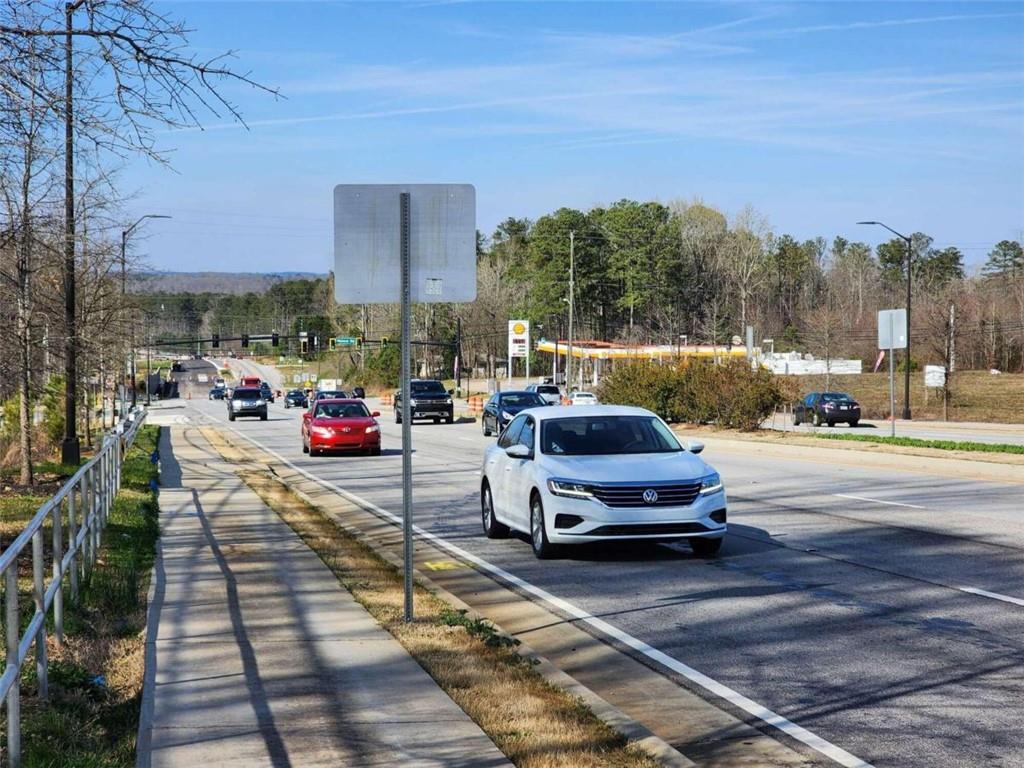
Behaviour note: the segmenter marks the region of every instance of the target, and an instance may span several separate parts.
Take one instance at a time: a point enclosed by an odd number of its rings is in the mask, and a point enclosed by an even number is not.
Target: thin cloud
[[[1015,18],[1024,19],[1024,14],[1019,13],[962,14],[896,19],[850,22],[763,30],[748,34],[758,37],[773,37],[835,31],[848,31],[881,28],[968,21]]]

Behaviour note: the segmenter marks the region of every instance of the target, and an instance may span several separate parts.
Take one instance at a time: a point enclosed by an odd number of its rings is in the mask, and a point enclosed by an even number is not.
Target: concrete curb
[[[537,672],[550,684],[580,699],[608,726],[626,738],[628,742],[643,749],[667,768],[691,768],[696,764],[651,731],[556,666],[525,643],[509,634],[488,618],[472,608],[457,596],[435,582],[415,566],[413,571],[416,582],[471,618],[485,620],[496,629],[498,635],[509,641],[519,656],[530,661]],[[313,498],[275,473],[271,473],[306,504],[326,515],[341,529],[400,571],[404,568],[402,559],[387,550],[381,549],[363,532],[338,518],[336,514],[321,508]],[[350,501],[366,513],[376,515],[373,511]]]

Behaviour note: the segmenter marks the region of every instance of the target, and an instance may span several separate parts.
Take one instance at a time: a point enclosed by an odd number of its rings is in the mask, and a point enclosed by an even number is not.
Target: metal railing
[[[54,636],[58,645],[63,644],[64,584],[66,576],[73,601],[77,601],[80,580],[84,580],[95,564],[104,528],[120,485],[123,459],[146,418],[145,410],[134,410],[115,432],[105,435],[97,454],[79,469],[56,493],[41,506],[28,524],[0,556],[0,574],[3,578],[5,601],[6,663],[0,682],[0,698],[6,701],[7,727],[7,765],[17,768],[21,760],[20,680],[22,670],[34,645],[39,700],[48,700],[48,667],[46,645],[47,617],[52,607]],[[30,545],[32,562],[32,595],[35,611],[24,632],[20,631],[18,576],[18,558]],[[47,585],[44,572],[44,525],[49,517],[52,521],[52,577]],[[63,529],[67,520],[67,536]]]

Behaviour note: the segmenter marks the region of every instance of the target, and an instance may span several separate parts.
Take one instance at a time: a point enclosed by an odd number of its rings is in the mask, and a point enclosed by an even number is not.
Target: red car
[[[318,456],[326,451],[357,451],[375,455],[381,455],[380,429],[375,417],[380,416],[379,412],[370,412],[362,401],[357,399],[324,398],[317,400],[311,408],[303,414],[302,425],[303,452]]]

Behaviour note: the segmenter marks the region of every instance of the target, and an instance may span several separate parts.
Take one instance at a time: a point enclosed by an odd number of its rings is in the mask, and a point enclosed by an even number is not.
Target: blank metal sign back
[[[410,196],[411,301],[425,303],[469,302],[476,298],[476,247],[475,188],[467,184],[420,184],[352,185],[342,184],[334,188],[335,299],[345,304],[398,303],[401,297],[400,245],[401,241],[400,194],[407,191]]]

